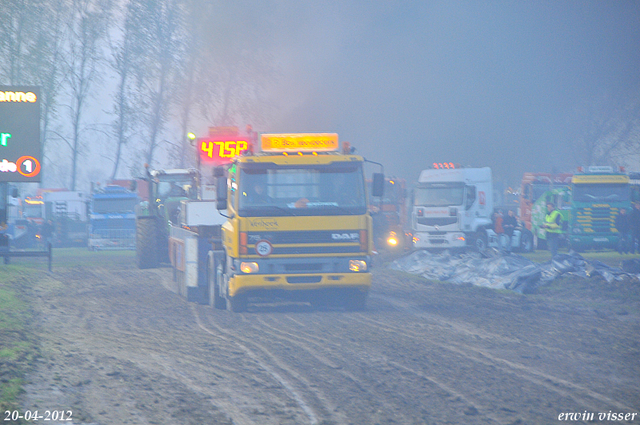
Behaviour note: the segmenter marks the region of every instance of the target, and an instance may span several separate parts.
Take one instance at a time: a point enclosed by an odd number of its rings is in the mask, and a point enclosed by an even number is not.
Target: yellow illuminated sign
[[[625,175],[574,175],[572,179],[572,183],[580,184],[589,183],[603,183],[607,184],[616,183],[621,184],[619,183],[625,184],[629,183],[629,177]]]
[[[338,135],[335,133],[301,133],[297,134],[261,134],[261,147],[262,151],[271,152],[304,151],[333,151],[338,150]]]

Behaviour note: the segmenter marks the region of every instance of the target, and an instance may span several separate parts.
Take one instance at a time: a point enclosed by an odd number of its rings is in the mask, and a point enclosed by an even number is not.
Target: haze
[[[238,107],[228,110],[224,100],[224,113],[194,116],[188,129],[205,136],[208,126],[252,124],[258,132],[337,132],[342,141],[349,141],[365,158],[385,164],[386,174],[415,181],[420,171],[434,162],[453,162],[468,166],[491,166],[495,179],[515,186],[526,171],[573,171],[578,165],[621,165],[640,172],[640,3],[636,1],[544,1],[528,2],[484,1],[338,1],[322,2],[290,0],[215,2],[188,0],[204,22],[203,45],[219,62],[220,85],[210,92],[223,98],[224,81],[243,80],[247,86],[231,96]],[[71,155],[61,138],[68,137],[69,118],[65,108],[60,108],[48,136],[45,161],[52,165],[45,185],[59,185],[66,181]],[[78,175],[83,185],[108,178],[114,155],[113,137],[96,131],[86,139],[85,157],[94,165]],[[103,82],[92,87],[94,95],[83,125],[103,128],[115,122],[111,112],[118,79],[106,64],[102,64]],[[162,131],[154,167],[176,166],[170,146],[183,136],[176,111]],[[138,145],[145,143],[149,131],[131,131],[134,142],[127,143],[116,177],[127,178],[146,161]],[[251,69],[238,71],[234,57],[257,58]],[[8,81],[4,67],[2,84],[33,84],[29,81]],[[119,31],[110,29],[114,41]],[[123,19],[117,12],[111,20]]]
[[[362,1],[343,6],[340,1],[324,9],[308,6],[287,15],[285,19],[297,29],[290,43],[282,42],[294,68],[290,76],[297,84],[286,83],[280,96],[282,108],[288,108],[275,125],[277,131],[336,130],[343,140],[350,140],[366,158],[385,163],[387,172],[414,181],[420,170],[433,162],[448,161],[474,166],[491,166],[497,176],[512,182],[520,179],[524,171],[574,170],[576,165],[571,142],[581,136],[581,131],[572,124],[574,113],[585,105],[606,96],[622,100],[631,95],[638,99],[640,84],[640,2],[373,2]]]

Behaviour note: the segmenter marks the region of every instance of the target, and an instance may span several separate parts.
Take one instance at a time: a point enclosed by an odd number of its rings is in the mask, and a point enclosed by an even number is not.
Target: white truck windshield
[[[463,204],[464,190],[464,183],[432,183],[418,186],[415,191],[414,201],[414,205],[419,206],[433,207],[452,206],[458,206]]]

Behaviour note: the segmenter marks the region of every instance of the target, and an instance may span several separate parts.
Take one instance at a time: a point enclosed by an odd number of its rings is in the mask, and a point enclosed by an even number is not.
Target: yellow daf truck
[[[339,150],[338,134],[325,133],[307,134],[261,134],[256,149],[250,145],[226,167],[216,169],[217,208],[227,220],[222,224],[219,248],[209,251],[207,273],[209,301],[214,307],[234,311],[245,311],[249,302],[279,298],[308,302],[317,307],[336,306],[351,310],[363,310],[371,283],[371,258],[373,246],[372,221],[368,211],[363,157],[356,155],[346,142]],[[374,173],[373,196],[381,196],[384,179],[383,173]]]

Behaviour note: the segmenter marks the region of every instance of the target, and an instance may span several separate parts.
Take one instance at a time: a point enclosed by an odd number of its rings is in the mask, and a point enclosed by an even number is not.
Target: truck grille
[[[578,225],[590,229],[596,233],[609,233],[615,230],[615,218],[617,214],[617,209],[611,208],[581,208],[576,211],[576,221]]]
[[[270,232],[247,232],[248,243],[253,244],[261,240],[267,240],[272,244],[309,244],[332,243],[344,244],[349,243],[359,242],[360,230],[334,230],[332,231],[292,231]]]
[[[418,217],[417,220],[418,224],[432,226],[443,226],[453,224],[457,222],[457,218],[455,215],[450,217]]]

